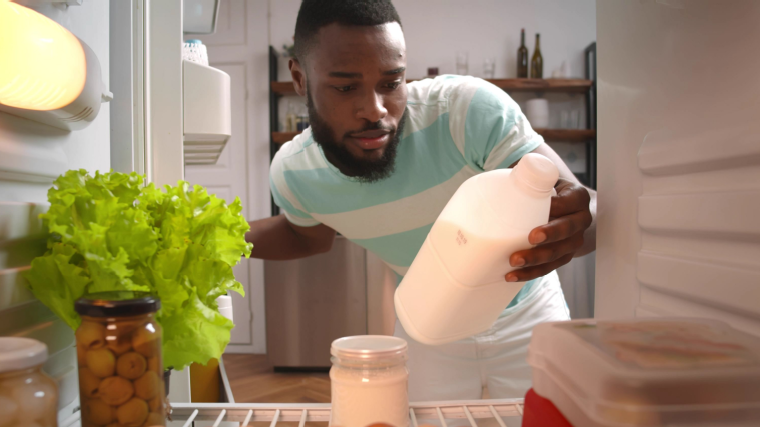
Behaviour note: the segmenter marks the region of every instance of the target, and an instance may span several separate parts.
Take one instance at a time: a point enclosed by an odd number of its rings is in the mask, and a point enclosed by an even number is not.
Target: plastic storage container
[[[14,337],[0,337],[0,427],[57,427],[57,411],[58,395],[56,382],[41,371],[42,365],[46,362],[48,354],[46,345],[34,339]]]
[[[407,344],[405,340],[396,337],[367,335],[341,338],[332,343],[331,350],[333,366],[330,371],[332,403],[330,426],[353,427],[366,426],[378,423],[384,423],[396,427],[409,427],[408,380],[408,372],[405,365],[407,358]]]
[[[760,339],[738,331],[719,321],[677,318],[658,318],[621,321],[583,320],[541,324],[534,329],[529,349],[528,360],[533,369],[533,389],[538,395],[551,401],[572,425],[580,427],[667,426],[760,426]]]
[[[395,294],[395,306],[397,315],[406,332],[415,340],[428,345],[437,345],[455,341],[487,330],[523,286],[525,282],[507,283],[504,275],[516,269],[509,264],[509,256],[514,252],[532,247],[527,238],[531,230],[548,222],[552,195],[559,175],[557,168],[547,157],[532,153],[524,156],[514,169],[503,169],[480,174],[465,181],[450,200],[436,221],[407,273]]]
[[[135,292],[107,292],[88,295],[75,301],[75,309],[81,316],[82,322],[76,332],[76,341],[79,366],[79,381],[82,427],[99,426],[114,424],[126,427],[142,427],[165,426],[166,410],[161,351],[161,328],[153,317],[160,306],[160,300],[147,294]]]

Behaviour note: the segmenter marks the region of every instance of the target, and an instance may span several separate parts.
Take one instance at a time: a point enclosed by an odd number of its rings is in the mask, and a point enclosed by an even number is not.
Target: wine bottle
[[[518,50],[517,65],[517,78],[528,78],[528,50],[525,46],[525,31],[523,28],[521,31],[521,45]]]
[[[540,34],[537,33],[536,36],[535,48],[534,53],[532,57],[531,64],[531,78],[543,78],[543,63],[542,56],[540,50]]]

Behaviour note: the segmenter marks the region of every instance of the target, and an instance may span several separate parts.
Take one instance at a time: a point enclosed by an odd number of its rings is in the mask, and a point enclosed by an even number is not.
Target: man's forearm
[[[244,238],[249,242],[254,244],[250,258],[255,258],[271,260],[289,260],[302,258],[324,252],[330,246],[317,245],[295,232],[288,221],[283,215],[277,216],[249,222],[251,228]]]
[[[580,249],[575,253],[575,257],[584,256],[596,250],[596,228],[597,206],[597,191],[587,188],[590,196],[589,210],[592,216],[592,222],[588,229],[584,233],[584,242]]]

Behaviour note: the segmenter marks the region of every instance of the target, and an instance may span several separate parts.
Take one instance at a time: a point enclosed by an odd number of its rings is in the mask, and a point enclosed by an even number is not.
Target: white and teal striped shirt
[[[275,202],[293,224],[306,227],[325,224],[361,246],[375,253],[401,277],[406,273],[437,217],[456,190],[466,179],[485,171],[508,167],[539,146],[544,140],[531,127],[515,101],[499,88],[481,79],[457,76],[442,76],[408,84],[408,118],[397,151],[395,170],[387,179],[372,183],[362,183],[344,175],[328,161],[308,129],[280,149],[272,162],[270,173],[271,190]],[[510,308],[539,288],[536,284],[556,279],[556,273],[551,275],[529,282],[510,304]]]

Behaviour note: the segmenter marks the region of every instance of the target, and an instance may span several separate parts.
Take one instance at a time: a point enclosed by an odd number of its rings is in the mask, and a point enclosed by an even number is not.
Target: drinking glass
[[[468,65],[469,56],[467,51],[458,51],[456,54],[456,73],[459,75],[469,75],[469,63]]]
[[[485,79],[493,79],[495,75],[495,57],[488,57],[484,59],[483,68],[483,75]]]

